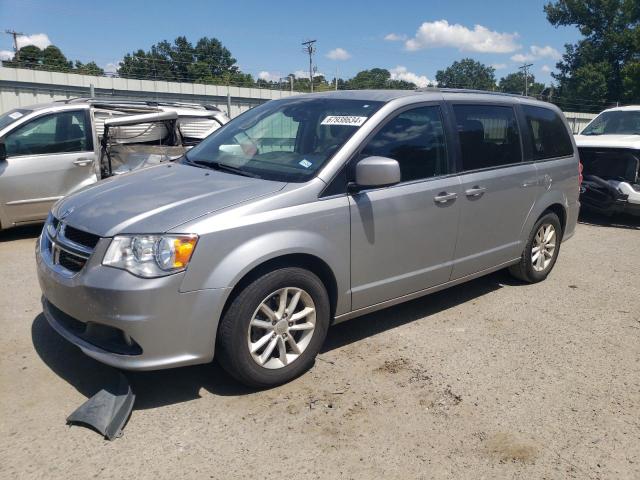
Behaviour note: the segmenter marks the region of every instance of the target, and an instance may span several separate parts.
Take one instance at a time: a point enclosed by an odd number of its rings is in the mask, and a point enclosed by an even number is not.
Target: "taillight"
[[[579,186],[582,184],[583,180],[583,165],[580,160],[579,163]]]

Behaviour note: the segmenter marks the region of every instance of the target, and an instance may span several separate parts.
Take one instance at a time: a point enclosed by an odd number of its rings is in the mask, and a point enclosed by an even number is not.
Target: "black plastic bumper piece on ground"
[[[67,419],[67,425],[82,425],[93,429],[100,433],[108,440],[113,440],[121,436],[124,427],[131,414],[135,398],[127,378],[120,372],[117,385],[101,390],[75,410]]]

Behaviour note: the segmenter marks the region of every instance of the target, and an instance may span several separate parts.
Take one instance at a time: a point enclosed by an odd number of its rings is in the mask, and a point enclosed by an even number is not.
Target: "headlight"
[[[103,265],[126,270],[135,275],[147,278],[159,277],[182,271],[187,267],[198,239],[196,235],[130,235],[114,237],[109,246],[103,260]]]

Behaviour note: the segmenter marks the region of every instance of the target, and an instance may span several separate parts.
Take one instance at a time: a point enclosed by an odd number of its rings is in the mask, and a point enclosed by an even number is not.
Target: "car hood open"
[[[164,164],[111,178],[77,192],[63,199],[54,207],[53,214],[76,228],[105,237],[123,233],[162,233],[201,216],[282,190],[286,183],[253,178],[179,164]]]

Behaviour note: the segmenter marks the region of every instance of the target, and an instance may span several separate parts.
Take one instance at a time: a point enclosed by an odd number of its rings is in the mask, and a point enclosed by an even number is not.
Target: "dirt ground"
[[[53,332],[42,317],[33,256],[37,228],[13,230],[0,235],[0,478],[213,478],[298,478],[410,479],[415,478],[640,479],[640,220],[626,219],[610,227],[598,218],[581,223],[574,238],[563,245],[557,265],[548,280],[538,285],[521,285],[502,272],[334,327],[314,368],[293,383],[260,393],[240,387],[214,364],[131,376],[137,400],[123,437],[110,443],[86,428],[65,426],[65,417],[115,375],[115,371],[88,358]]]

